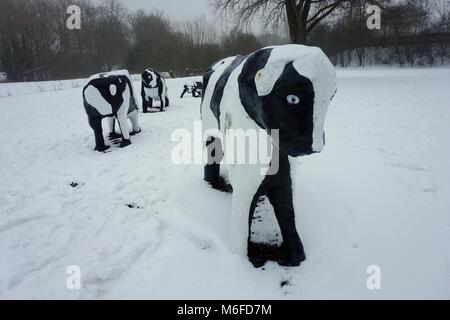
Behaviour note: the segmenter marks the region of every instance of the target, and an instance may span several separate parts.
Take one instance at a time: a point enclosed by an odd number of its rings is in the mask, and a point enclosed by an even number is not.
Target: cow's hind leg
[[[95,141],[96,145],[95,150],[101,152],[106,151],[110,147],[105,145],[104,140],[102,128],[102,121],[101,117],[95,117],[89,116],[88,118],[90,127],[93,129],[95,137]]]
[[[114,118],[112,117],[111,117],[106,120],[108,121],[109,133],[108,137],[111,141],[112,140],[118,139],[122,137],[120,134],[116,133],[115,129],[115,125],[116,123]]]
[[[166,108],[169,107],[170,102],[168,97],[166,93],[165,98],[165,102]]]
[[[231,193],[232,191],[232,186],[226,182],[224,178],[220,176],[220,163],[223,158],[223,152],[221,140],[219,138],[209,137],[206,143],[208,162],[204,168],[204,180],[210,184],[214,189],[224,192]]]
[[[147,103],[146,98],[143,98],[143,105],[142,103],[143,109],[143,113],[148,113],[148,101]]]
[[[141,92],[142,104],[142,109],[143,113],[148,113],[148,103],[147,99],[148,99],[146,96],[144,89],[144,85],[142,84]]]
[[[141,131],[141,129],[138,120],[138,111],[136,110],[134,111],[128,115],[129,120],[130,119],[132,126],[132,131],[130,134],[130,135],[134,135],[140,133]]]
[[[130,135],[128,125],[127,111],[128,111],[127,107],[123,106],[122,106],[120,110],[118,112],[116,116],[116,118],[119,124],[120,130],[122,134],[122,140],[119,148],[123,148],[131,144],[130,137]]]

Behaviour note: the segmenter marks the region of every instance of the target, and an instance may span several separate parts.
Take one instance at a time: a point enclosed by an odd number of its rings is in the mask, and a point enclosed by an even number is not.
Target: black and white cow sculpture
[[[198,98],[202,96],[203,89],[203,85],[202,82],[198,81],[191,81],[193,82],[186,83],[184,86],[183,91],[180,97],[180,99],[183,98],[186,93],[191,94],[193,98]]]
[[[268,174],[261,165],[224,164],[228,178],[233,189],[230,230],[230,243],[232,251],[247,255],[250,242],[250,230],[253,213],[260,197],[267,196],[273,208],[280,228],[283,241],[278,263],[287,266],[298,266],[305,258],[303,246],[297,231],[293,201],[293,171],[295,167],[293,160],[297,157],[320,152],[325,145],[324,122],[329,104],[336,91],[336,75],[334,67],[326,56],[319,48],[296,45],[287,45],[264,48],[247,56],[239,56],[223,59],[211,67],[204,76],[204,91],[201,109],[203,130],[210,161],[216,153],[226,154],[235,150],[227,150],[226,145],[218,147],[216,139],[226,136],[229,129],[253,129],[271,134],[272,130],[278,129],[279,143],[274,142],[273,136],[268,136],[269,144],[272,143],[271,160],[278,153],[279,170],[275,173]],[[205,180],[217,189],[224,186],[224,180],[220,175],[220,163],[208,163],[205,167]],[[211,128],[220,133],[217,137],[208,134]]]
[[[89,123],[94,132],[96,145],[95,150],[101,152],[110,148],[105,145],[102,127],[102,118],[108,118],[109,122],[109,138],[118,138],[115,132],[115,119],[118,122],[121,133],[122,139],[120,147],[125,147],[131,144],[130,136],[142,132],[138,120],[138,108],[132,83],[128,71],[123,70],[106,73],[96,74],[91,77],[83,90],[83,100]],[[133,131],[129,132],[128,119],[130,119]]]
[[[142,87],[141,91],[143,111],[145,113],[150,112],[165,111],[165,108],[169,106],[168,91],[165,78],[161,74],[154,70],[148,67],[142,74]],[[154,107],[154,101],[156,98],[160,100],[160,104],[159,108]]]

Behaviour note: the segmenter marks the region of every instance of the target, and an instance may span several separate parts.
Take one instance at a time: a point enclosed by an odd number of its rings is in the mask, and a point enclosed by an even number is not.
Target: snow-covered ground
[[[283,268],[272,262],[259,269],[254,269],[245,256],[232,254],[227,247],[228,220],[232,197],[208,187],[202,180],[203,167],[195,165],[177,166],[170,161],[172,131],[178,128],[193,130],[193,121],[199,119],[199,98],[178,99],[185,79],[168,80],[172,106],[164,113],[140,115],[143,133],[132,138],[132,146],[103,154],[94,152],[94,139],[83,109],[80,88],[0,98],[0,298],[50,298],[73,299],[105,298],[186,299],[202,298],[263,299],[343,298],[450,298],[450,68],[434,69],[338,70],[339,91],[331,106],[327,120],[327,145],[323,153],[298,160],[295,202],[298,226],[308,258],[299,268]],[[67,290],[67,268],[70,264],[81,267],[81,290]],[[371,264],[381,268],[381,290],[367,290],[367,270]]]

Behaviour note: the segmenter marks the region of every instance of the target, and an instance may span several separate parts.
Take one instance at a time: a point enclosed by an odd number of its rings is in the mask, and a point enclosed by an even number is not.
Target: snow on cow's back
[[[131,78],[129,72],[130,71],[123,69],[125,70],[117,70],[106,72],[98,73],[91,76],[87,81],[87,83],[95,79],[98,79],[107,76],[125,76],[129,78],[131,82]]]

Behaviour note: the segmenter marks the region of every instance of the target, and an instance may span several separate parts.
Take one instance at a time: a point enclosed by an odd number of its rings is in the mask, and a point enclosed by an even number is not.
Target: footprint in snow
[[[73,188],[79,189],[85,185],[84,183],[72,182],[68,185]]]
[[[128,208],[133,209],[142,209],[144,208],[140,206],[133,203],[128,203],[130,204],[125,204]]]

